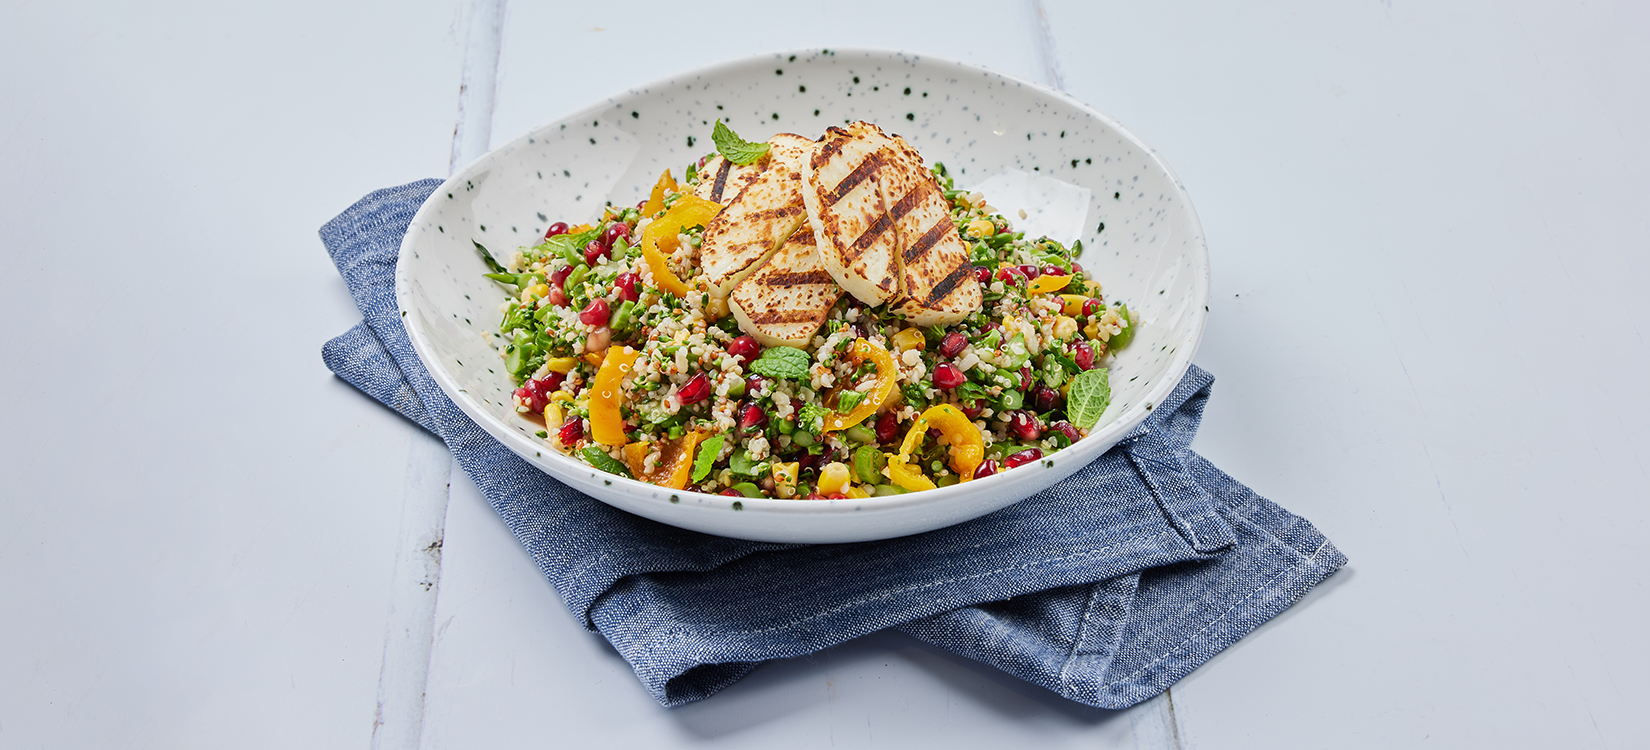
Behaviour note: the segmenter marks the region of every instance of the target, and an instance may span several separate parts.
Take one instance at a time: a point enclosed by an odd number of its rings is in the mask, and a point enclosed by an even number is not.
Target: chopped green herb
[[[472,243],[484,262],[491,271],[495,273],[505,273],[506,269],[500,264],[496,260],[486,248],[478,242],[472,240]]]
[[[585,460],[597,468],[606,472],[626,477],[631,477],[629,470],[624,464],[614,459],[599,448],[594,446],[588,446],[581,452]]]
[[[724,438],[720,435],[716,435],[701,443],[692,468],[691,481],[696,483],[705,479],[709,474],[724,444]]]

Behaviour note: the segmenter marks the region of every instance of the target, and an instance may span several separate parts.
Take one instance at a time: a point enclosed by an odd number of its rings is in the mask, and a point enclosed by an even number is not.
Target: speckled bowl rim
[[[1188,209],[1185,218],[1196,233],[1190,248],[1194,302],[1188,339],[1176,345],[1163,376],[1140,400],[1077,443],[1039,461],[1045,469],[1061,468],[1059,479],[1038,485],[1035,491],[1024,494],[1011,490],[1010,484],[1030,478],[1035,463],[958,485],[892,496],[808,501],[767,498],[738,498],[734,507],[753,517],[776,514],[790,516],[853,514],[935,505],[994,489],[1002,494],[973,508],[967,516],[919,529],[903,529],[887,534],[850,534],[843,538],[812,538],[807,534],[745,534],[725,529],[705,532],[761,541],[865,541],[921,532],[959,523],[1004,508],[1064,479],[1099,457],[1148,417],[1151,410],[1174,390],[1185,375],[1205,333],[1209,311],[1211,273],[1206,239],[1189,195],[1177,174],[1152,146],[1114,118],[1065,93],[1042,84],[980,66],[939,56],[879,48],[829,47],[835,54],[910,59],[941,67],[951,67],[964,74],[997,76],[1060,100],[1099,121],[1136,146],[1169,177]],[[407,331],[416,352],[442,390],[472,420],[527,461],[578,489],[579,482],[570,481],[575,472],[611,480],[614,490],[630,490],[639,497],[653,496],[663,502],[719,507],[729,505],[727,496],[665,488],[621,476],[606,474],[564,454],[525,444],[522,436],[476,404],[443,367],[428,367],[437,358],[421,328],[408,324]],[[585,119],[612,107],[612,96],[537,127],[471,162],[448,178],[414,216],[413,225],[428,220],[436,205],[435,197],[457,189],[497,153],[518,146],[549,125]],[[626,90],[617,96],[657,89],[685,79],[714,77],[778,58],[819,53],[822,48],[810,47],[774,51],[732,59],[671,75]],[[413,251],[415,236],[409,232],[400,246],[396,276],[397,301],[400,309],[408,310],[403,273],[409,264],[398,262]],[[565,469],[567,478],[543,466],[545,462]],[[598,500],[628,510],[619,505],[593,495]],[[664,524],[672,521],[649,515]]]

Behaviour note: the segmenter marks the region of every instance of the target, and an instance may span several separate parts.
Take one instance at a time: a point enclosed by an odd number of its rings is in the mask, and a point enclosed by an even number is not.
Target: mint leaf
[[[614,459],[601,449],[594,446],[588,446],[581,452],[585,460],[597,468],[612,474],[627,477],[631,477],[629,470],[624,464]]]
[[[1091,429],[1098,421],[1108,406],[1110,400],[1109,371],[1104,369],[1096,369],[1082,372],[1073,379],[1067,398],[1067,414],[1073,424],[1085,430]]]
[[[697,483],[704,480],[709,474],[724,443],[724,438],[720,434],[701,442],[692,468],[691,481]]]
[[[749,369],[758,374],[773,378],[801,379],[807,377],[811,358],[805,351],[792,347],[779,346],[766,349],[760,358],[750,364]]]
[[[752,143],[744,140],[736,134],[723,122],[719,120],[713,128],[712,140],[723,156],[735,164],[748,165],[758,160],[768,153],[770,146],[766,143]]]

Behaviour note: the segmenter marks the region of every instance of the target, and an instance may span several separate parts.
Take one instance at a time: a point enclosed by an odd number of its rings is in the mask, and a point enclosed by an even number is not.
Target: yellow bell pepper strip
[[[690,477],[695,451],[699,443],[708,434],[700,430],[694,430],[685,433],[680,437],[663,441],[660,445],[660,459],[652,472],[645,472],[645,458],[651,451],[653,443],[644,441],[626,444],[623,449],[625,461],[633,476],[644,481],[668,488],[681,489],[687,485]]]
[[[667,249],[673,251],[677,242],[677,236],[683,229],[699,225],[705,225],[721,211],[722,205],[689,194],[683,196],[667,211],[644,230],[641,242],[644,256],[650,267],[655,285],[666,292],[684,298],[691,290],[672,270],[661,244]]]
[[[1071,281],[1073,277],[1066,275],[1052,275],[1044,274],[1033,280],[1027,289],[1030,294],[1042,294],[1056,292],[1066,287]]]
[[[650,217],[659,212],[663,207],[663,200],[667,191],[674,192],[679,188],[671,173],[667,168],[661,175],[652,190],[649,199],[642,209],[642,216]]]
[[[592,437],[596,442],[610,446],[622,445],[627,441],[620,409],[623,397],[621,385],[625,376],[631,369],[640,353],[636,348],[628,346],[621,348],[615,346],[608,349],[604,360],[592,383],[589,404],[589,415]]]
[[[860,486],[856,485],[850,485],[847,489],[846,494],[848,498],[855,499],[868,497],[871,495],[867,491]]]
[[[861,422],[877,412],[894,391],[898,376],[898,369],[891,354],[886,349],[864,338],[856,339],[849,355],[851,361],[856,368],[868,358],[877,365],[877,382],[860,402],[847,413],[834,412],[823,419],[823,429],[828,432],[845,430]]]
[[[909,491],[918,491],[935,489],[936,485],[921,472],[920,468],[909,463],[899,454],[888,454],[888,469],[892,480],[895,485]]]
[[[906,489],[914,491],[935,488],[934,483],[921,473],[921,467],[910,462],[910,455],[918,449],[929,428],[936,428],[950,441],[949,464],[963,482],[971,481],[984,455],[983,436],[977,427],[956,407],[950,404],[939,404],[924,411],[909,429],[898,454],[889,456],[890,475],[896,484]]]

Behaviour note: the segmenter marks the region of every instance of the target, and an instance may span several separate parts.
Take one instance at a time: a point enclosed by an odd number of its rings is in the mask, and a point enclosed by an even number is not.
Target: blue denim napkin
[[[702,699],[733,683],[764,661],[803,655],[892,626],[943,649],[989,664],[1083,704],[1120,709],[1154,696],[1298,599],[1348,560],[1314,526],[1260,497],[1189,450],[1214,379],[1196,366],[1144,424],[1102,457],[1048,491],[969,523],[899,539],[843,545],[785,545],[728,539],[670,527],[617,510],[569,488],[522,460],[479,428],[446,397],[416,357],[395,306],[393,278],[399,244],[415,212],[440,182],[427,180],[372,193],[327,224],[319,232],[366,320],[323,347],[323,361],[337,375],[441,437],[583,625],[606,636],[658,702],[670,707]]]

